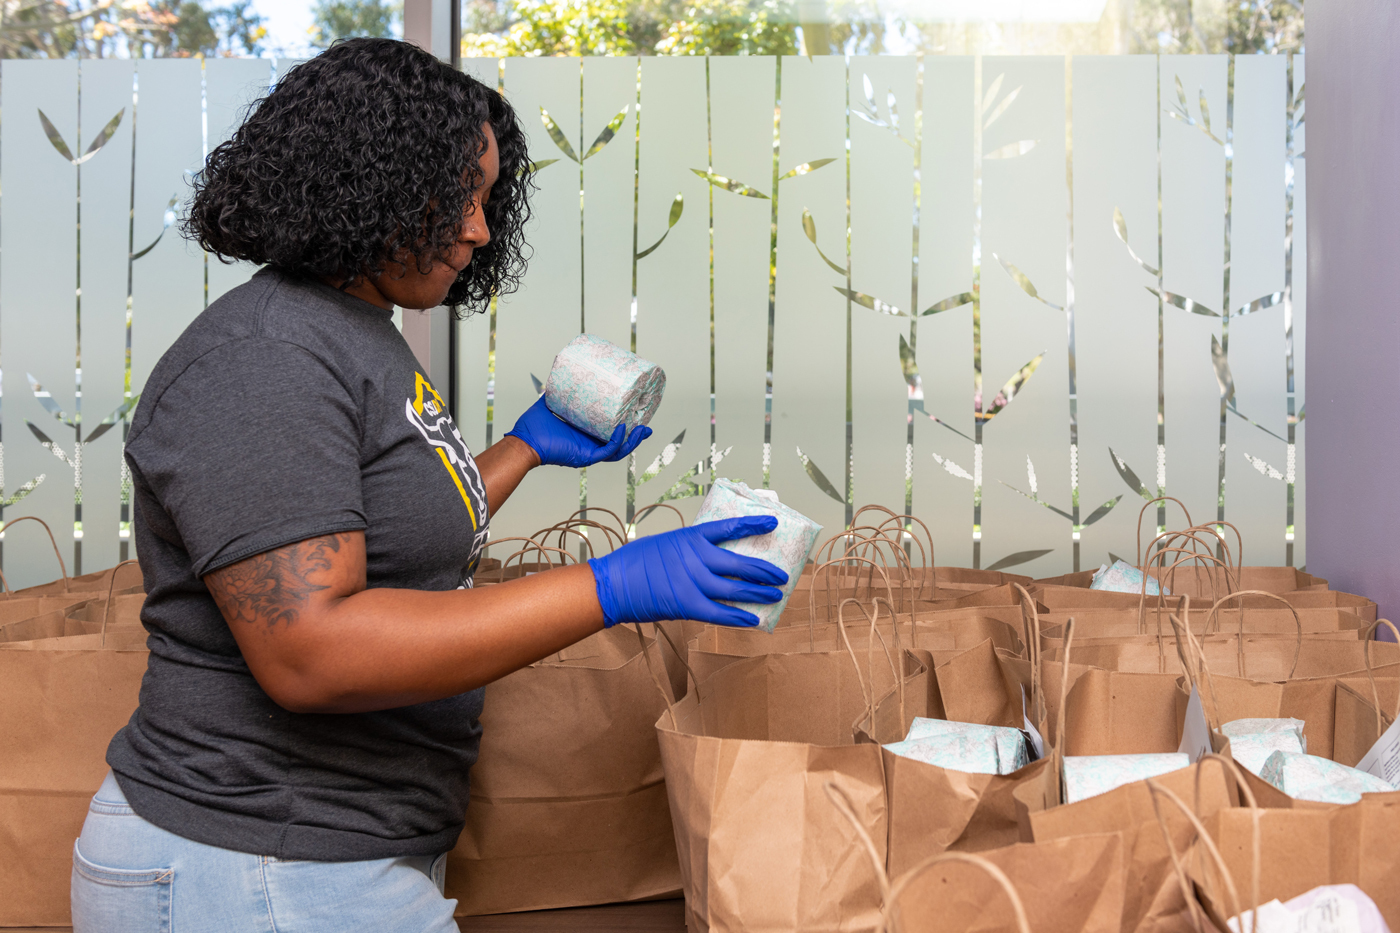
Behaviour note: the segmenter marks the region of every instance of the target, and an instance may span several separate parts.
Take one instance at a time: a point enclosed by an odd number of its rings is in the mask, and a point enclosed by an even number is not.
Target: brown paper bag
[[[1112,672],[1091,668],[1073,683],[1066,701],[1066,735],[1063,750],[1070,756],[1165,753],[1176,752],[1180,741],[1180,731],[1175,708],[1178,678],[1172,674]]]
[[[782,654],[844,650],[837,624],[813,626],[794,626],[765,633],[760,630],[705,626],[688,646],[687,659],[693,673],[702,683],[717,670],[739,659],[765,654]],[[880,633],[874,651],[893,650],[896,644],[945,652],[959,652],[988,640],[997,647],[1019,652],[1022,644],[1016,630],[1005,622],[975,616],[956,623],[899,622],[898,639],[886,614],[876,626]],[[860,613],[847,613],[847,636],[856,652],[864,657],[870,647],[869,625]],[[876,693],[883,694],[893,683],[887,662],[873,667]]]
[[[1226,873],[1232,878],[1241,911],[1251,909],[1256,899],[1263,903],[1275,898],[1285,901],[1321,885],[1352,883],[1373,899],[1391,929],[1400,928],[1400,847],[1400,794],[1366,795],[1360,802],[1327,810],[1261,809],[1258,814],[1259,889],[1256,897],[1252,884],[1256,852],[1255,817],[1248,807],[1219,810],[1202,821],[1219,852]],[[1220,925],[1236,913],[1220,868],[1204,846],[1197,845],[1197,856],[1188,860],[1199,900],[1213,922]]]
[[[1354,766],[1363,758],[1400,714],[1400,680],[1395,677],[1378,676],[1371,678],[1363,677],[1341,678],[1336,681],[1335,710],[1335,749],[1328,756],[1345,765]],[[1309,742],[1309,753],[1322,754],[1313,750]]]
[[[486,686],[480,756],[471,773],[471,797],[461,840],[449,856],[446,894],[458,899],[457,916],[586,905],[652,898],[678,891],[680,879],[653,722],[666,706],[656,681],[666,682],[659,653],[650,637],[644,641],[658,680],[654,680],[636,630],[616,628],[602,631],[557,654]]]
[[[1218,632],[1239,633],[1242,623],[1245,634],[1295,635],[1300,624],[1305,634],[1347,631],[1358,634],[1371,624],[1352,612],[1340,609],[1297,609],[1296,613],[1276,606],[1220,610],[1217,620],[1193,609],[1190,620],[1192,632],[1199,636]],[[1163,610],[1148,610],[1141,619],[1135,609],[1053,610],[1041,616],[1042,636],[1047,641],[1060,641],[1064,622],[1071,616],[1075,618],[1077,638],[1114,637],[1155,634],[1158,629],[1157,612],[1162,612],[1161,629],[1164,633],[1172,630]]]
[[[1264,681],[1275,681],[1345,675],[1365,670],[1364,643],[1352,632],[1305,634],[1300,648],[1296,636],[1278,635],[1209,635],[1200,639],[1209,668],[1215,672]],[[1130,672],[1184,673],[1177,655],[1176,637],[1148,635],[1119,638],[1094,638],[1075,643],[1075,660],[1106,669]],[[1400,646],[1376,642],[1373,651],[1377,664],[1400,663]],[[1047,648],[1047,656],[1058,659],[1060,650]]]
[[[1072,931],[1118,933],[1125,885],[1122,837],[1117,833],[1081,836],[1037,844],[1016,844],[975,854],[948,850],[929,857],[892,879],[875,841],[869,834],[847,788],[837,779],[825,782],[824,789],[834,808],[843,816],[855,834],[884,896],[876,933],[908,933],[912,931],[1000,931],[1012,926],[1020,933]],[[1009,911],[998,906],[997,901],[1004,898]]]
[[[1071,838],[1084,834],[1118,832],[1124,839],[1126,881],[1121,927],[1124,932],[1183,933],[1192,929],[1187,904],[1174,877],[1171,860],[1145,782],[1136,782],[1095,797],[1029,814],[1029,831],[1036,842]],[[1154,779],[1188,799],[1193,799],[1200,769],[1201,812],[1209,814],[1234,805],[1235,797],[1219,761],[1208,759],[1198,765]],[[1186,819],[1164,807],[1164,816],[1175,845],[1182,850],[1192,839],[1192,828]]]
[[[0,750],[0,876],[5,877],[4,895],[0,897],[0,926],[66,926],[70,924],[69,889],[73,845],[85,819],[88,803],[107,773],[105,753],[112,736],[128,721],[136,707],[147,658],[142,629],[139,642],[132,646],[111,638],[107,649],[99,647],[100,634],[0,644]]]
[[[1334,736],[1334,717],[1337,678],[1320,678],[1271,683],[1215,674],[1202,683],[1202,703],[1209,717],[1221,724],[1244,718],[1295,718],[1303,721],[1308,753],[1327,758],[1333,758]],[[1175,694],[1175,717],[1179,735],[1184,720],[1191,687],[1184,678],[1179,681]]]
[[[1039,843],[1018,843],[977,854],[1001,870],[1020,896],[1030,933],[1120,933],[1125,893],[1128,885],[1123,837],[1118,833],[1078,835]],[[1001,893],[998,883],[985,872],[958,860],[944,861],[911,875],[895,904],[900,933],[937,933],[952,931],[971,933],[996,933],[1015,928],[1014,908]]]
[[[945,851],[979,852],[1021,842],[1018,808],[1013,794],[1018,787],[1038,780],[1050,763],[1043,758],[1010,775],[972,774],[908,759],[881,748],[889,814],[886,863],[891,874],[902,874],[924,859]],[[917,701],[908,697],[901,717],[897,695],[886,696],[860,724],[860,737],[866,741],[895,742],[904,737],[915,714],[956,721],[1021,728],[1034,703],[1023,706],[1022,682],[1010,661],[997,655],[990,642],[984,642],[938,667],[923,682],[928,695]],[[928,666],[927,652],[916,648],[910,653]]]
[[[656,720],[685,895],[689,931],[799,931],[871,930],[880,915],[880,889],[864,857],[855,848],[857,831],[828,805],[823,785],[837,779],[848,792],[861,826],[884,849],[886,810],[880,747],[854,743],[852,724],[868,707],[862,676],[845,652],[758,656],[725,666]],[[926,693],[910,682],[928,674],[908,653],[901,656],[901,673],[911,707]]]

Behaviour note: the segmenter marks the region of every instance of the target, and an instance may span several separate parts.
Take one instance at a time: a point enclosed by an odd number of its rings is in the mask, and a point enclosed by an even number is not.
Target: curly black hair
[[[348,285],[379,274],[395,256],[411,255],[421,272],[456,241],[467,202],[483,178],[478,156],[487,146],[483,123],[492,126],[500,154],[500,175],[484,208],[491,238],[454,282],[445,301],[456,314],[484,310],[492,296],[515,291],[526,267],[523,229],[530,216],[527,141],[513,110],[497,91],[448,66],[414,44],[390,39],[356,38],[337,43],[318,56],[294,67],[254,104],[233,137],[213,150],[193,183],[194,193],[181,230],[224,262],[240,260],[273,265],[296,275],[345,279]]]

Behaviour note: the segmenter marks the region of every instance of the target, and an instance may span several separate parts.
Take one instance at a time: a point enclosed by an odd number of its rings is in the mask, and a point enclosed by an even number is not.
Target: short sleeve
[[[167,386],[127,445],[127,457],[176,529],[197,577],[252,555],[315,536],[366,528],[360,473],[361,410],[343,384],[319,358],[297,345],[273,339],[256,337],[227,342],[201,356]]]

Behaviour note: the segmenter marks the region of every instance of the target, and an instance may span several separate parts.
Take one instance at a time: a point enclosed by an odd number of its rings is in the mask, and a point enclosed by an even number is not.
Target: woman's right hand
[[[590,560],[606,628],[621,623],[685,619],[738,627],[755,627],[759,621],[754,614],[715,601],[720,600],[755,603],[775,603],[783,597],[778,587],[788,582],[788,574],[769,562],[718,548],[717,543],[770,532],[778,526],[774,516],[748,516],[705,523],[637,539],[603,557]]]

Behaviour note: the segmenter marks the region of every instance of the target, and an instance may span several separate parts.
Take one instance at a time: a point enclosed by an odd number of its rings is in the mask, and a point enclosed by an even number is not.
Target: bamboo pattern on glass
[[[900,318],[898,341],[890,334],[886,360],[892,377],[896,365],[904,386],[900,404],[908,427],[904,449],[879,450],[879,456],[904,459],[904,510],[926,515],[941,513],[965,516],[969,490],[972,508],[972,563],[982,564],[983,488],[990,482],[1017,492],[1021,508],[1046,510],[1064,521],[1068,537],[1040,541],[1017,536],[1015,528],[1000,531],[1011,553],[986,565],[995,568],[1021,566],[1038,573],[1065,570],[1077,563],[1078,532],[1095,525],[1101,537],[1121,522],[1120,500],[1140,496],[1147,500],[1170,491],[1166,479],[1165,407],[1171,404],[1164,375],[1194,361],[1197,371],[1208,358],[1218,398],[1218,426],[1212,421],[1212,433],[1218,432],[1221,459],[1215,463],[1216,519],[1229,520],[1232,510],[1225,496],[1226,462],[1235,464],[1231,488],[1254,482],[1279,490],[1278,525],[1286,542],[1286,560],[1291,563],[1295,555],[1295,505],[1301,495],[1298,461],[1305,412],[1301,374],[1295,372],[1294,334],[1302,329],[1302,295],[1294,293],[1293,246],[1303,234],[1295,207],[1302,195],[1303,134],[1305,121],[1301,57],[1288,62],[1286,108],[1268,118],[1286,121],[1287,156],[1278,196],[1284,203],[1284,278],[1262,294],[1231,294],[1229,234],[1240,208],[1232,201],[1233,146],[1236,127],[1233,62],[1229,63],[1223,109],[1217,91],[1213,110],[1203,86],[1174,74],[1170,66],[1158,69],[1158,152],[1160,161],[1162,126],[1174,127],[1171,132],[1187,131],[1202,145],[1216,148],[1226,175],[1225,203],[1211,209],[1223,211],[1225,238],[1220,246],[1223,265],[1220,297],[1212,299],[1188,286],[1164,285],[1159,181],[1158,218],[1128,204],[1088,223],[1110,225],[1121,246],[1121,259],[1158,303],[1160,316],[1193,315],[1188,319],[1209,324],[1210,339],[1181,349],[1176,360],[1163,355],[1160,318],[1158,332],[1158,385],[1157,464],[1131,463],[1117,453],[1131,448],[1125,436],[1130,426],[1114,427],[1109,444],[1083,454],[1099,466],[1106,451],[1120,489],[1080,488],[1075,379],[1076,365],[1087,365],[1087,360],[1076,360],[1073,341],[1075,264],[1086,260],[1075,257],[1072,220],[1068,240],[1066,298],[1060,299],[1056,282],[1042,280],[1044,266],[1031,257],[1013,255],[1016,249],[998,244],[987,269],[983,267],[982,209],[984,185],[997,183],[982,171],[986,164],[1006,165],[1059,142],[1046,138],[1047,130],[1023,131],[1038,108],[1051,105],[991,65],[984,76],[981,58],[966,61],[973,93],[966,109],[972,145],[971,215],[929,210],[930,192],[945,190],[947,179],[921,176],[925,134],[942,134],[948,128],[925,124],[923,100],[947,91],[927,75],[923,58],[913,61],[913,82],[891,87],[853,62],[846,66],[845,144],[850,145],[850,123],[863,124],[914,155],[912,177],[904,173],[880,181],[886,196],[899,202],[912,231],[908,294],[899,280],[857,288],[852,279],[849,206],[843,219],[832,200],[779,215],[778,202],[781,191],[795,192],[787,182],[814,172],[838,172],[844,155],[848,193],[851,173],[866,170],[839,151],[803,151],[801,134],[785,133],[781,117],[783,70],[791,81],[804,80],[778,61],[769,86],[752,88],[772,107],[772,172],[723,163],[727,157],[712,149],[708,162],[702,153],[671,169],[704,184],[712,205],[719,198],[747,199],[744,203],[765,202],[767,258],[768,298],[769,317],[763,436],[765,466],[775,457],[800,465],[805,478],[797,478],[824,499],[850,507],[871,497],[853,471],[848,440],[844,465],[834,461],[832,438],[804,438],[801,424],[781,450],[771,450],[772,397],[792,389],[773,384],[773,321],[777,264],[789,261],[789,250],[809,250],[803,261],[815,261],[826,283],[848,307],[848,329],[845,336],[835,329],[819,336],[836,346],[847,343],[847,372],[831,371],[833,403],[843,382],[849,400],[853,378],[849,350],[850,334],[891,318]],[[643,131],[640,108],[645,94],[638,60],[635,98],[611,103],[600,117],[583,126],[582,84],[578,90],[580,113],[552,102],[550,111],[538,106],[520,116],[544,131],[527,167],[539,185],[571,188],[577,181],[580,211],[579,253],[596,248],[585,239],[582,223],[587,165],[607,148],[630,143],[637,178],[646,170],[637,156]],[[1048,488],[1034,461],[1045,467],[1044,453],[1019,451],[1014,456],[1024,460],[1026,475],[983,475],[984,431],[1021,395],[1065,392],[1071,394],[1070,488]],[[75,379],[72,404],[58,400],[67,397],[67,374],[9,358],[11,372],[28,375],[29,393],[48,415],[27,420],[23,431],[55,458],[73,470],[75,522],[81,522],[82,486],[100,478],[84,474],[82,463],[85,448],[119,425],[124,429],[142,387],[127,385],[121,405],[109,412],[103,402],[102,420],[84,429],[79,382]],[[632,520],[638,495],[645,503],[695,501],[705,490],[736,446],[715,447],[713,402],[709,424],[678,424],[663,438],[655,438],[627,470],[627,520]],[[991,364],[1005,371],[983,373],[983,338],[1001,324],[983,317],[983,273],[1016,285],[1017,313],[1063,315],[1070,334],[1068,347],[1069,383],[1036,374],[1047,358],[1058,363],[1060,350],[1045,343],[1023,348],[1024,356]],[[634,184],[632,241],[628,255],[631,264],[635,350],[636,273],[641,262],[663,269],[682,261],[681,239],[696,232],[680,224],[710,223],[711,340],[726,338],[713,336],[714,214],[684,202],[700,195],[697,188],[675,191],[670,202],[646,207],[639,202]],[[48,115],[33,106],[19,109],[7,129],[11,133],[41,134],[47,158],[62,158],[81,179],[82,168],[103,157],[108,142],[136,116],[134,96],[130,106],[99,114],[102,124],[91,138],[64,136],[49,115],[58,113],[47,103]],[[1282,385],[1257,385],[1251,368],[1231,358],[1231,326],[1246,317],[1251,321],[1279,313],[1284,337],[1286,379]],[[965,313],[969,314],[972,338],[970,350],[972,375],[971,412],[965,390],[954,393],[937,380],[933,353],[946,350],[920,338],[919,326]],[[932,293],[927,278],[921,291],[919,265],[920,239],[928,244],[931,229],[971,229],[971,257],[964,276]],[[162,244],[178,214],[183,191],[162,190],[156,203],[137,204],[134,185],[132,211],[147,218],[123,245],[128,266],[143,260]],[[928,447],[936,468],[955,480],[957,493],[929,482],[916,489],[912,458],[916,431],[931,432]],[[1074,97],[1072,62],[1066,62],[1065,97],[1053,96],[1057,118],[1066,120],[1066,181],[1072,206],[1075,186],[1068,137]],[[497,378],[519,383],[532,374],[512,368],[514,361],[502,361],[507,371],[499,373],[493,353],[481,361],[484,378],[467,384],[487,386],[488,426],[495,422],[491,393]],[[3,462],[0,458],[0,508],[14,505],[52,476],[38,471],[13,490],[4,486]],[[1155,222],[1159,229],[1157,254],[1129,246],[1128,230],[1150,229]],[[722,110],[709,111],[709,72],[729,65],[718,57],[706,64],[706,120],[720,126],[727,117]],[[143,297],[142,313],[154,320],[163,315],[184,315],[185,309],[162,307],[157,297],[148,304]],[[581,300],[580,307],[551,310],[586,328],[590,311]],[[1174,478],[1198,472],[1206,467],[1177,456],[1172,462]],[[998,444],[1017,445],[1017,427],[1008,419],[998,431]],[[525,283],[555,274],[544,262],[531,266]],[[668,107],[662,91],[652,91],[645,102],[653,111]],[[73,256],[56,257],[53,264],[66,275]],[[993,144],[983,145],[990,128],[1002,135]],[[710,387],[712,398],[716,378],[711,344]],[[1127,542],[1112,541],[1113,551],[1131,551]],[[587,504],[586,479],[580,486],[580,504]],[[879,240],[879,232],[866,230],[855,235]],[[482,399],[457,399],[459,404],[480,405]],[[80,204],[74,203],[72,217],[81,223]],[[1084,516],[1080,515],[1081,494],[1094,497],[1085,503]],[[999,466],[990,468],[991,474],[1016,472]],[[73,310],[81,315],[81,293],[77,294]],[[788,155],[781,170],[777,162],[780,150]],[[863,239],[860,249],[881,248]],[[1059,228],[1045,231],[1045,236],[1060,236]],[[141,146],[160,145],[143,136]],[[991,385],[984,387],[984,376],[994,377]],[[1073,552],[1063,544],[1072,540],[1076,546]],[[1186,417],[1178,407],[1173,418]],[[1085,558],[1094,566],[1100,557]],[[958,181],[965,202],[968,193]],[[128,291],[128,322],[132,298]],[[757,425],[751,435],[758,444]],[[907,248],[900,238],[900,255]],[[581,82],[581,71],[571,77]]]

